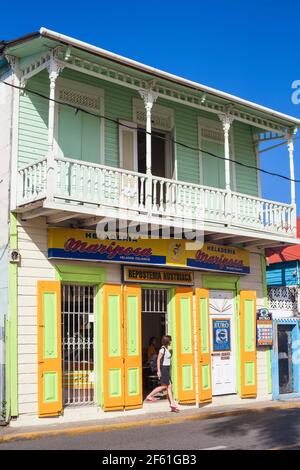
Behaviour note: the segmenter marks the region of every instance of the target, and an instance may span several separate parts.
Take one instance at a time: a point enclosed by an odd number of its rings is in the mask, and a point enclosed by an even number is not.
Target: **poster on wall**
[[[80,229],[48,228],[48,258],[124,263],[128,264],[153,265],[177,268],[194,269],[240,274],[250,274],[249,252],[240,248],[207,243],[202,244],[189,242],[181,239],[161,239],[141,238],[137,240],[124,240],[98,239],[95,231]]]
[[[231,351],[230,323],[230,318],[224,318],[222,319],[213,319],[213,349],[216,353],[216,351]]]
[[[266,308],[262,308],[257,311],[256,325],[257,323],[257,346],[272,346],[273,342],[273,330],[272,313]]]

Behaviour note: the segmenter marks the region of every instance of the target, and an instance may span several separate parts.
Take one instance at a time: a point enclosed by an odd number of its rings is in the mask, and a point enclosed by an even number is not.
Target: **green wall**
[[[20,99],[19,161],[19,165],[24,165],[37,160],[45,156],[47,152],[47,136],[48,102],[42,98],[33,95],[25,94]],[[116,120],[132,121],[132,97],[139,98],[139,94],[131,89],[102,80],[68,69],[64,69],[61,75],[62,78],[71,79],[89,85],[102,88],[104,92],[104,112],[107,117]],[[202,183],[211,186],[224,187],[224,166],[222,161],[208,155],[204,156],[204,174],[202,179],[200,174],[199,151],[176,145],[176,154],[177,179],[192,183]],[[174,110],[175,126],[175,136],[177,141],[195,148],[199,148],[198,135],[198,117],[204,117],[219,121],[215,114],[202,111],[177,103],[159,98],[157,103],[170,108]],[[237,121],[233,123],[232,132],[235,160],[252,165],[256,165],[256,157],[252,140],[252,132],[250,126]],[[105,164],[116,168],[119,164],[118,145],[118,127],[116,123],[105,120],[104,129]],[[236,188],[238,192],[253,195],[258,195],[258,184],[256,172],[235,164]],[[49,95],[49,81],[46,70],[28,81],[27,88]],[[221,145],[217,145],[214,149],[207,149],[222,157],[224,153]]]
[[[46,156],[48,147],[48,101],[41,97],[27,93],[20,96],[19,115],[19,131],[18,154],[18,165],[23,166],[41,159]],[[49,80],[46,72],[42,72],[28,81],[26,86],[28,89],[36,91],[44,95],[49,96]]]

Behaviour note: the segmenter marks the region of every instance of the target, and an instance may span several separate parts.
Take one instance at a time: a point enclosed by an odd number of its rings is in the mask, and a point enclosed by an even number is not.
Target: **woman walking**
[[[155,388],[146,398],[146,402],[156,402],[157,400],[155,397],[155,395],[165,389],[167,390],[167,394],[170,406],[172,412],[178,412],[180,411],[178,407],[173,398],[172,391],[172,384],[170,376],[171,357],[171,353],[169,349],[171,342],[171,336],[165,335],[162,339],[162,345],[158,355],[157,362],[157,375],[161,385]]]

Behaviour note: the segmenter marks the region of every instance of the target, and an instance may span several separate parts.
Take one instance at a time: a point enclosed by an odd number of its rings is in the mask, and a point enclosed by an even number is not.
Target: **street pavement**
[[[91,432],[83,434],[50,436],[33,439],[19,439],[0,443],[0,451],[7,450],[32,450],[36,449],[53,450],[157,450],[200,450],[204,449],[221,450],[243,449],[247,450],[270,449],[300,449],[300,408],[293,409],[268,409],[259,413],[245,413],[219,418],[189,421],[165,425],[153,425],[126,429],[101,432]]]

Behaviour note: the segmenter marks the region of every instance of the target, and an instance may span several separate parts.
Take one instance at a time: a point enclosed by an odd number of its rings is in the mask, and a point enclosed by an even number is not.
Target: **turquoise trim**
[[[300,351],[300,320],[293,318],[288,319],[284,317],[283,319],[273,320],[273,347],[271,352],[272,370],[272,396],[273,400],[279,400],[277,399],[300,397],[300,364],[296,363],[299,361],[293,361],[293,383],[294,391],[289,394],[280,394],[279,387],[279,377],[278,354],[277,329],[278,325],[285,324],[290,325],[294,325],[292,332],[292,343],[293,355],[295,354],[298,358]]]

